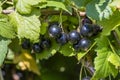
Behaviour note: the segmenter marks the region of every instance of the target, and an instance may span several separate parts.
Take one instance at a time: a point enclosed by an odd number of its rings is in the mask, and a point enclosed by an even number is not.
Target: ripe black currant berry
[[[82,79],[83,80],[88,80],[92,79],[88,76],[87,76]]]
[[[98,25],[93,25],[93,35],[97,35],[100,31],[101,33],[103,28]]]
[[[30,47],[30,40],[29,39],[25,39],[22,43],[21,45],[23,49],[29,49]]]
[[[84,51],[88,50],[88,49],[91,45],[91,41],[86,38],[82,38],[79,42],[78,44],[80,45],[80,49]]]
[[[46,48],[46,49],[51,47],[51,43],[50,39],[43,39],[40,44],[42,48]]]
[[[73,31],[71,31],[68,35],[69,41],[74,44],[75,44],[80,40],[80,36],[78,32],[75,30]]]
[[[41,45],[40,47],[39,43],[34,43],[32,47],[33,51],[36,53],[40,53],[42,50]]]
[[[63,45],[68,42],[68,37],[66,33],[62,33],[60,37],[55,40],[62,45]]]
[[[85,23],[89,24],[92,24],[92,21],[87,17],[86,17],[82,19],[82,25],[87,24]]]
[[[73,44],[73,49],[74,47],[75,51],[80,51],[80,43],[79,42],[75,44]]]
[[[93,25],[91,24],[84,24],[80,29],[80,34],[84,37],[91,37],[93,34],[93,30],[94,32],[93,27]]]
[[[58,23],[54,23],[50,25],[49,28],[49,34],[53,37],[57,38],[61,36],[62,30]]]

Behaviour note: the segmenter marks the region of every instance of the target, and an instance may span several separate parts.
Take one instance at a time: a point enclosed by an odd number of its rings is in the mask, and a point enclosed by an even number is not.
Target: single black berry
[[[60,37],[55,40],[62,45],[63,45],[68,42],[68,37],[66,33],[62,33]]]
[[[82,79],[83,80],[88,80],[92,79],[88,76],[87,76]]]
[[[32,47],[33,51],[36,53],[40,53],[42,50],[41,45],[40,47],[39,43],[34,43]]]
[[[25,39],[22,43],[21,45],[23,49],[29,49],[30,47],[30,40],[29,39]]]
[[[79,42],[78,44],[80,45],[80,49],[84,51],[88,50],[88,49],[91,45],[91,41],[90,40],[86,38],[82,38]]]
[[[97,35],[98,33],[102,32],[102,30],[103,28],[98,25],[93,25],[93,35]]]
[[[75,44],[73,44],[73,49],[74,47],[75,51],[80,51],[80,47],[81,47],[79,42]]]
[[[82,25],[87,24],[85,23],[89,24],[92,24],[92,21],[87,17],[86,17],[82,19]]]
[[[91,24],[84,24],[80,29],[80,34],[84,37],[91,37],[92,36],[94,32],[93,33],[94,29],[93,31],[93,25]]]
[[[75,30],[73,31],[71,31],[68,35],[69,41],[74,44],[75,44],[80,40],[80,36],[78,32]]]
[[[57,38],[61,36],[62,30],[59,24],[58,23],[54,23],[50,25],[49,28],[49,34],[53,37]]]
[[[46,48],[46,49],[51,47],[51,43],[50,39],[43,39],[40,44],[40,45],[42,48]]]

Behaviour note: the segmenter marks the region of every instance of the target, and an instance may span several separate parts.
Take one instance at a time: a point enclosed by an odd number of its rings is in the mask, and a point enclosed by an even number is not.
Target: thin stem
[[[60,16],[60,26],[61,26],[63,33],[64,31],[62,24],[62,15],[63,11],[61,9]]]
[[[82,80],[82,74],[83,66],[82,64],[80,71],[80,73],[79,80]]]
[[[109,42],[109,38],[108,40],[111,50],[113,51],[113,53],[117,54],[116,53],[110,41]]]
[[[87,78],[87,73],[85,67],[84,68],[85,75]]]
[[[85,56],[96,44],[96,42],[94,42],[90,48],[84,53],[84,56],[83,54],[81,58]],[[80,61],[80,59],[78,63],[79,65]]]
[[[112,33],[114,36],[119,46],[120,46],[120,40],[116,31],[114,30],[113,29]]]
[[[61,9],[60,16],[60,22],[62,25],[62,15],[63,11]]]

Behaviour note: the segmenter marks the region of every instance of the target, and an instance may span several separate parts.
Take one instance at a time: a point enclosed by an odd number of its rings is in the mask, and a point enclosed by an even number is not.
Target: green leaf
[[[75,55],[74,50],[72,47],[72,45],[71,45],[68,43],[66,44],[62,46],[61,45],[60,53],[64,55],[65,56],[71,56]]]
[[[98,22],[98,24],[100,24],[103,28],[102,35],[109,35],[111,31],[112,30],[113,30],[120,25],[120,15],[119,17],[120,13],[119,11],[115,11],[112,16],[111,15],[109,19],[105,19],[101,21]]]
[[[94,0],[88,4],[86,8],[86,12],[87,16],[89,16],[96,20],[101,20],[105,18],[107,18],[108,19],[111,14],[112,16],[112,10],[110,6],[107,5],[110,3],[110,0]]]
[[[41,33],[43,36],[46,32],[48,27],[48,23],[45,23],[45,22],[41,24],[40,34]]]
[[[14,3],[16,3],[16,8],[19,13],[24,14],[30,14],[32,10],[33,6],[33,5],[37,5],[40,1],[41,0],[18,0]]]
[[[68,11],[66,7],[62,2],[52,1],[46,1],[44,5],[40,6],[42,5],[38,6],[41,8],[52,7],[53,7],[62,9],[71,14],[70,11]]]
[[[120,65],[120,57],[116,54],[111,54],[108,59],[108,61],[114,65],[115,65],[115,66],[117,69]]]
[[[15,31],[15,30],[12,25],[8,22],[8,17],[6,15],[0,14],[0,35],[7,38],[15,38],[15,34],[16,36]]]
[[[0,67],[1,67],[6,56],[8,49],[8,45],[11,41],[2,37],[0,37]]]
[[[36,54],[36,58],[42,60],[43,59],[47,59],[55,54],[59,49],[60,48],[59,43],[58,45],[54,39],[51,39],[51,48],[49,49],[43,50],[43,52]]]
[[[9,15],[10,19],[10,21],[14,26],[15,27],[17,28],[17,33],[19,38],[26,38],[31,40],[32,41],[37,41],[39,37],[40,29],[40,25],[41,25],[39,20],[37,16],[33,15],[31,16],[23,16],[15,12]]]
[[[76,4],[74,5],[77,5],[79,7],[84,7],[91,1],[93,0],[70,0]]]
[[[96,70],[94,74],[93,79],[94,80],[94,78],[98,78],[98,79],[107,77],[107,76],[111,74],[115,77],[116,76],[118,72],[114,65],[111,64],[108,60],[109,56],[114,53],[110,50],[109,45],[109,43],[107,37],[106,36],[102,36],[96,40],[97,42],[97,44],[98,48],[96,49],[97,53],[97,57],[96,57],[94,62],[95,66],[95,70]]]

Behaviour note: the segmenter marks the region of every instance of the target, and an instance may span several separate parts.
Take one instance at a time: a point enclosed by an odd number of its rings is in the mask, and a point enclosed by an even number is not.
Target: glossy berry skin
[[[48,29],[50,36],[51,36],[55,38],[57,38],[61,36],[62,30],[58,23],[54,23],[49,26],[49,31]]]
[[[93,25],[93,35],[97,35],[98,33],[102,32],[102,30],[103,28],[98,25]]]
[[[48,39],[43,39],[40,44],[41,47],[47,49],[51,47],[51,41]]]
[[[22,43],[21,45],[23,49],[29,49],[30,47],[30,40],[29,39],[25,39]]]
[[[60,37],[56,39],[57,42],[62,45],[66,44],[68,41],[68,37],[66,33],[62,33]]]
[[[94,29],[93,31],[93,25],[91,24],[84,24],[80,29],[80,34],[84,37],[91,37],[92,36],[94,32],[93,33]]]
[[[86,38],[82,38],[79,42],[80,48],[81,50],[85,51],[89,50],[88,49],[91,45],[91,41],[90,40]]]
[[[92,79],[88,76],[87,76],[82,79],[83,80],[88,80]]]
[[[73,31],[71,31],[68,35],[69,41],[74,44],[76,44],[80,39],[80,34],[75,30]]]
[[[40,43],[34,43],[32,47],[32,48],[35,53],[39,53],[42,52],[42,49],[40,45],[38,44]]]
[[[80,43],[79,42],[75,44],[73,44],[73,49],[74,47],[75,51],[80,51]]]
[[[85,23],[89,24],[92,24],[92,21],[87,17],[86,17],[82,19],[82,25],[87,24]]]

